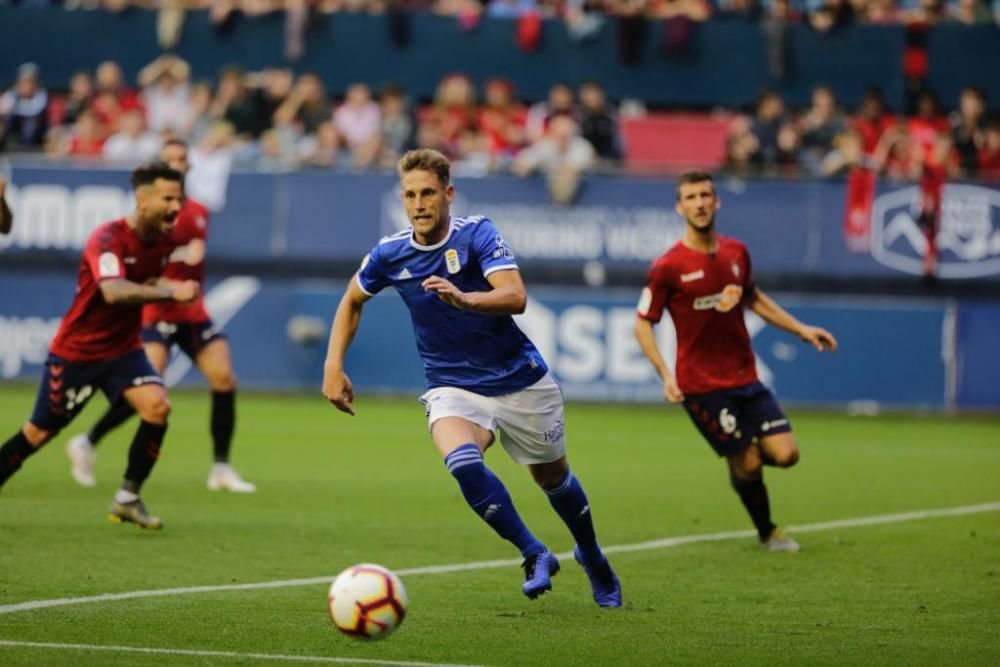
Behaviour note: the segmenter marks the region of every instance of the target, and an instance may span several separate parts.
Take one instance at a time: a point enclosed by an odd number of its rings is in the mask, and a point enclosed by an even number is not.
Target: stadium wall
[[[235,173],[221,180],[189,178],[189,192],[215,209],[210,240],[212,260],[263,272],[276,268],[292,274],[309,266],[312,276],[345,277],[379,238],[407,226],[394,174],[356,175],[316,171],[281,174]],[[839,181],[755,181],[723,179],[718,183],[722,204],[720,219],[723,231],[743,240],[752,252],[757,276],[785,276],[792,291],[804,289],[795,283],[814,276],[845,281],[895,280],[918,284],[926,240],[915,220],[919,194],[917,187],[883,183],[877,188],[868,235],[845,235],[846,186]],[[674,181],[668,179],[607,177],[588,178],[574,207],[552,206],[542,178],[494,177],[457,179],[456,214],[486,214],[494,220],[526,270],[572,269],[595,284],[606,284],[606,274],[625,273],[629,285],[683,232],[683,221],[673,212]],[[10,237],[0,237],[0,262],[24,267],[49,260],[73,270],[84,241],[96,224],[122,215],[132,206],[127,172],[119,170],[51,168],[13,163],[7,195],[19,221]],[[939,249],[942,281],[976,281],[979,285],[1000,286],[1000,190],[982,185],[956,183],[946,186]]]
[[[781,294],[778,299],[799,317],[831,329],[840,339],[841,349],[837,354],[820,354],[749,314],[747,320],[757,354],[759,374],[787,403],[840,407],[863,412],[883,407],[939,410],[1000,408],[1000,387],[992,376],[997,357],[994,334],[1000,327],[1000,305],[944,299],[914,299]],[[344,287],[342,282],[232,276],[210,281],[207,297],[208,309],[230,337],[237,371],[244,388],[319,392],[328,325]],[[659,402],[660,386],[631,336],[638,289],[532,288],[529,309],[518,321],[545,356],[570,399]],[[35,382],[40,375],[48,341],[73,295],[74,275],[66,272],[0,272],[7,287],[0,295],[0,379]],[[346,362],[359,393],[420,393],[424,382],[405,307],[391,290],[368,302],[359,334]],[[174,358],[166,373],[169,383],[196,384],[201,382],[184,357]],[[657,329],[668,358],[675,349],[672,326],[666,320]]]

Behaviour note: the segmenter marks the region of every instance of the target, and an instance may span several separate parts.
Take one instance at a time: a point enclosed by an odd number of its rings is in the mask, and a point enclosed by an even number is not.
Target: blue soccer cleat
[[[600,562],[592,566],[584,562],[580,549],[577,546],[574,550],[574,557],[584,570],[587,575],[591,585],[594,599],[600,607],[615,608],[622,606],[622,588],[619,580],[607,559],[603,557]]]
[[[522,588],[523,593],[530,599],[534,599],[545,592],[552,589],[551,578],[557,574],[560,568],[557,558],[549,550],[540,553],[529,555],[521,566],[525,571],[525,582]]]

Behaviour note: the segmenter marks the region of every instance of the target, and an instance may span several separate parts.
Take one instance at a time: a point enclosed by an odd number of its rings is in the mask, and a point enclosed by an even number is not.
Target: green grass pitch
[[[396,634],[380,643],[361,642],[339,635],[326,617],[324,584],[148,597],[0,613],[0,665],[195,665],[292,664],[250,654],[473,665],[1000,665],[1000,510],[800,533],[801,554],[763,554],[750,537],[615,554],[612,560],[624,584],[626,607],[600,611],[592,601],[584,574],[570,559],[554,582],[554,591],[533,602],[520,594],[521,573],[517,566],[403,577],[411,599],[409,616]],[[71,481],[63,448],[67,435],[91,424],[105,404],[96,398],[73,427],[36,456],[0,492],[0,607],[29,601],[191,586],[208,586],[332,576],[356,562],[377,562],[394,569],[516,558],[517,551],[494,536],[467,508],[429,441],[418,402],[360,397],[354,419],[337,412],[318,396],[240,395],[234,463],[260,490],[252,497],[213,493],[204,488],[210,460],[207,392],[175,392],[173,417],[161,459],[143,494],[150,508],[167,522],[159,534],[108,522],[104,511],[121,475],[134,422],[112,435],[99,449],[97,489],[82,489]],[[804,453],[797,468],[766,472],[776,521],[795,525],[1000,501],[1000,419],[897,416],[866,418],[789,410]],[[677,407],[572,404],[568,408],[569,459],[587,490],[602,543],[607,546],[749,528],[748,520],[729,486],[724,468]],[[528,525],[557,552],[572,548],[572,539],[527,474],[496,447],[486,460],[506,483]],[[31,411],[33,387],[0,388],[0,438],[13,433]],[[121,652],[15,645],[3,641],[231,652],[242,656]]]

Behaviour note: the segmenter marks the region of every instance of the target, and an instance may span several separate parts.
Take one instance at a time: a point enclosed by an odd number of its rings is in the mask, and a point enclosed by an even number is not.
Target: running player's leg
[[[66,453],[71,462],[71,475],[81,486],[92,487],[96,485],[96,477],[94,469],[96,457],[96,447],[106,435],[136,414],[133,408],[124,398],[110,403],[103,414],[87,433],[81,433],[74,436],[67,442]],[[145,352],[156,372],[162,375],[168,361],[170,345],[169,341],[153,327],[147,327],[142,334]]]
[[[231,359],[231,353],[227,338],[218,334],[213,334],[204,346],[197,350],[193,359],[209,385],[212,397],[210,427],[213,443],[213,466],[208,479],[208,487],[213,490],[228,490],[236,492],[248,493],[256,491],[255,485],[244,480],[230,465],[230,451],[235,425],[235,397],[237,383]],[[203,333],[212,331],[210,322],[197,327],[199,340],[204,340]]]
[[[616,607],[621,605],[621,587],[597,541],[589,501],[581,484],[571,470],[566,457],[564,404],[559,386],[549,374],[536,383],[522,391],[496,399],[500,407],[499,423],[502,444],[513,459],[528,466],[535,481],[545,492],[553,508],[567,526],[577,544],[574,552],[576,559],[585,569],[591,581],[595,599],[601,606]]]
[[[163,523],[157,518],[148,514],[139,497],[142,488],[158,459],[167,428],[167,421],[171,409],[166,390],[159,375],[155,372],[147,356],[139,350],[120,359],[104,387],[109,399],[116,400],[120,397],[129,403],[139,416],[140,422],[129,449],[127,466],[120,489],[116,494],[111,509],[112,518],[131,521],[148,528],[161,528]]]
[[[796,465],[800,457],[798,443],[791,429],[791,424],[772,393],[764,387],[760,389],[744,406],[745,420],[756,437],[756,444],[761,454],[764,465],[786,468]],[[800,545],[786,534],[782,528],[776,527],[761,541],[762,547],[770,551],[796,552],[800,550]]]
[[[426,393],[421,399],[427,407],[432,439],[450,473],[456,480],[467,503],[497,534],[517,547],[525,559],[526,581],[521,590],[532,599],[551,587],[550,578],[558,569],[558,563],[552,554],[531,532],[520,517],[504,484],[484,463],[483,452],[495,441],[493,419],[488,406],[489,399],[456,388],[437,388]]]
[[[484,464],[483,453],[493,439],[493,434],[481,426],[460,417],[444,417],[434,421],[432,425],[432,437],[435,445],[443,457],[446,466],[458,483],[464,498],[473,510],[502,537],[515,545],[525,557],[546,551],[545,547],[539,542],[522,521],[503,482]]]
[[[772,408],[777,405],[768,391],[759,382],[748,386],[696,395],[688,395],[684,401],[684,407],[702,436],[718,455],[726,459],[732,487],[740,499],[756,528],[761,542],[766,543],[776,527],[771,518],[769,496],[763,480],[763,466],[766,458],[755,437],[764,427],[765,422],[785,417],[779,411],[775,414]],[[787,420],[774,428],[787,430]]]
[[[0,447],[0,487],[23,465],[24,461],[54,437],[74,419],[94,394],[96,378],[104,368],[102,363],[84,364],[73,364],[49,354],[41,381],[32,416],[26,424]]]
[[[581,484],[569,467],[567,460],[564,455],[554,462],[529,465],[534,480],[545,492],[552,506],[569,529],[575,540],[574,557],[585,571],[591,584],[594,599],[601,607],[620,607],[622,603],[622,589],[616,574],[601,550],[596,537],[589,501]]]
[[[776,526],[771,520],[770,504],[767,489],[763,481],[763,462],[760,449],[756,443],[750,443],[741,451],[726,456],[732,487],[739,497],[756,529],[761,542],[766,541]]]
[[[223,337],[217,337],[200,350],[195,359],[196,364],[208,383],[212,394],[211,421],[214,461],[218,463],[225,463],[229,461],[231,443],[235,425],[235,402],[236,380],[231,361],[231,354],[227,340]]]

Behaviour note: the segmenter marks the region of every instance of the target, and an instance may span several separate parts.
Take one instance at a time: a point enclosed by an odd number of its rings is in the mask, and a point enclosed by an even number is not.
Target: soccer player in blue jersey
[[[448,159],[437,151],[425,149],[407,152],[398,163],[404,207],[413,228],[382,239],[366,258],[348,286],[335,314],[324,371],[323,393],[339,410],[353,415],[353,387],[343,368],[346,352],[356,332],[365,302],[387,286],[395,287],[410,311],[419,353],[423,359],[428,391],[421,396],[428,418],[432,439],[469,505],[498,535],[514,544],[524,556],[524,594],[532,600],[551,588],[551,578],[559,571],[559,560],[526,528],[501,480],[484,464],[483,455],[499,433],[502,446],[514,460],[527,466],[576,540],[575,557],[589,577],[595,601],[602,607],[621,607],[621,584],[597,543],[588,500],[566,459],[562,393],[538,351],[510,317],[525,310],[527,296],[514,255],[490,220],[481,216],[451,217],[450,208],[454,195]]]

